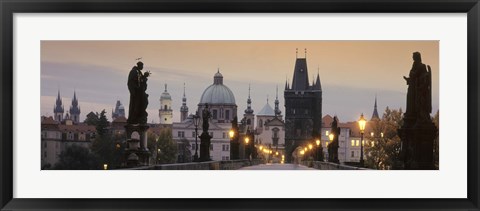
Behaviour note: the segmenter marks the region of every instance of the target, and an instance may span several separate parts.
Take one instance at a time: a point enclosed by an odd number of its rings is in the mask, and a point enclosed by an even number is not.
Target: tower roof
[[[247,109],[245,111],[246,114],[253,114],[254,112],[255,111],[251,108],[251,104],[252,102],[250,96],[250,83],[249,85],[249,92],[247,102]]]
[[[294,69],[294,73],[292,83],[291,89],[296,90],[307,90],[309,87],[308,71],[307,66],[306,58],[297,58],[296,61]]]
[[[269,105],[268,101],[267,99],[267,103],[265,105],[260,111],[257,115],[258,116],[275,116],[275,112],[273,108]]]
[[[372,118],[370,119],[380,119],[378,114],[377,107],[377,97],[375,96],[374,110],[373,111]]]
[[[168,93],[167,88],[167,84],[165,84],[165,89],[163,93],[161,94],[160,98],[161,100],[166,99],[171,99],[171,95]]]
[[[58,89],[58,93],[56,101],[54,108],[54,113],[62,113],[64,112],[64,108],[61,97],[60,96],[60,92]]]

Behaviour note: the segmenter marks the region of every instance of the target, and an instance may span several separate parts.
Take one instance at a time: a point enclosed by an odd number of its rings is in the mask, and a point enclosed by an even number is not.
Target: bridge
[[[298,164],[282,163],[265,163],[264,160],[230,160],[228,161],[216,161],[198,162],[186,163],[164,164],[146,166],[126,169],[122,170],[366,170],[368,169],[334,163],[318,161],[304,161]]]

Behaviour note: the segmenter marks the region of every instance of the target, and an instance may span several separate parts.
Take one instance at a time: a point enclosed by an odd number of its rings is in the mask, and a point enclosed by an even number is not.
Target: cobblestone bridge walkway
[[[263,164],[252,166],[245,167],[238,169],[241,170],[318,170],[301,165],[295,164],[280,164],[276,163],[274,164]]]

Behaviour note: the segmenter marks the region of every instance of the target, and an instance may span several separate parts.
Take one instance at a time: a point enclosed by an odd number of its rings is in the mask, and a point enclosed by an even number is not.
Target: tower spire
[[[377,107],[377,95],[375,95],[374,112],[373,110],[372,118],[370,119],[380,119],[378,114]]]
[[[184,82],[184,87],[183,87],[184,89],[182,101],[182,105],[180,109],[181,117],[181,121],[183,121],[187,118],[188,114],[188,107],[186,101],[187,101],[185,88],[185,84]]]
[[[167,83],[165,83],[164,87],[165,85],[165,91],[163,92],[167,92]]]
[[[251,104],[252,102],[250,96],[250,90],[251,92],[250,83],[249,86],[249,92],[247,102],[247,109],[245,111],[246,114],[253,114],[254,110],[251,108]]]
[[[276,95],[275,104],[275,108],[274,113],[275,111],[275,116],[277,116],[281,115],[281,112],[279,108],[278,92],[278,84],[276,87]]]

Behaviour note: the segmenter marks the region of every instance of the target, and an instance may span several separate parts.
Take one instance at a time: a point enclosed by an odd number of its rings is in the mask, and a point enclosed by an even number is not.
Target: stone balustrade
[[[217,161],[197,162],[185,163],[163,164],[147,166],[132,168],[122,169],[125,170],[236,170],[246,166],[257,165],[265,162],[261,160],[255,160],[251,161],[244,159],[246,160],[237,160]]]
[[[303,161],[302,164],[311,168],[313,168],[321,170],[370,170],[372,169],[363,168],[352,166],[341,164],[333,163],[329,162],[315,161]]]

